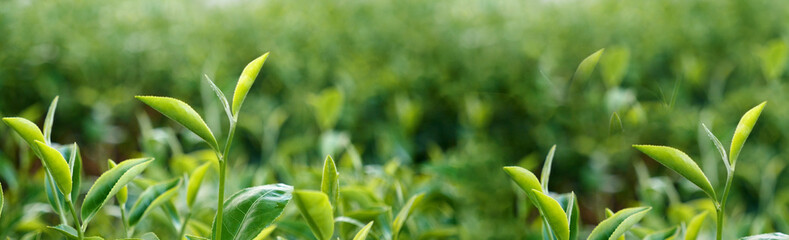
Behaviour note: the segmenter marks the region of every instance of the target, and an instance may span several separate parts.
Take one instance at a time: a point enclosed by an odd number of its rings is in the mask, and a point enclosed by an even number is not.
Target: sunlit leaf
[[[708,179],[699,167],[688,155],[681,151],[672,147],[649,145],[632,145],[637,149],[667,167],[675,171],[699,187],[712,199],[716,199],[716,194]]]
[[[374,223],[374,221],[372,221],[367,224],[354,236],[353,240],[364,240],[366,239],[369,232]]]
[[[221,235],[223,240],[233,239],[234,240],[243,240],[252,239],[257,236],[260,232],[273,223],[276,218],[280,216],[288,203],[294,195],[292,186],[282,184],[271,184],[243,189],[233,194],[230,198],[226,199],[224,203],[222,231]],[[217,234],[212,231],[212,235]]]
[[[751,236],[741,238],[741,240],[789,240],[789,235],[783,233],[777,232],[773,233],[769,233]]]
[[[704,221],[705,220],[708,213],[708,211],[705,211],[693,217],[689,222],[687,226],[687,228],[685,236],[685,240],[694,240],[696,239]]]
[[[215,150],[219,149],[218,144],[213,134],[202,118],[193,108],[183,101],[173,98],[168,97],[148,96],[136,96],[136,98],[171,119],[177,122],[191,131],[203,139]]]
[[[185,235],[185,238],[188,240],[210,240],[207,238],[197,236],[189,235]]]
[[[614,215],[614,213],[611,209],[607,208],[605,208],[605,212],[606,218],[609,218]],[[619,240],[625,240],[625,234],[624,234],[618,238],[616,239]]]
[[[339,191],[339,174],[336,167],[335,163],[331,156],[327,156],[324,163],[321,184],[321,191],[325,193],[329,198],[330,203],[333,209],[335,209],[338,203]]]
[[[269,226],[260,231],[260,233],[252,240],[263,240],[267,238],[276,228],[278,226],[275,224],[273,224]]]
[[[240,76],[234,92],[232,106],[232,113],[236,118],[243,102],[249,90],[253,84],[258,75],[259,71],[269,55],[269,52],[266,53],[250,62],[244,69]]]
[[[72,182],[71,171],[67,161],[63,157],[60,152],[40,141],[35,140],[35,143],[41,154],[42,161],[54,180],[58,187],[58,188],[63,195],[70,195],[72,191]]]
[[[599,60],[605,49],[600,49],[587,57],[580,63],[572,79],[574,82],[579,83],[585,82],[591,75],[595,68]]]
[[[509,166],[503,168],[506,173],[516,182],[521,189],[528,193],[532,190],[542,191],[541,184],[537,178],[532,172],[521,167],[515,166]]]
[[[587,240],[614,240],[624,235],[629,229],[643,218],[651,209],[651,207],[638,207],[634,208],[628,208],[621,210],[610,217],[603,221],[596,227],[592,231]]]
[[[330,239],[334,232],[334,222],[333,211],[327,195],[323,192],[308,190],[298,190],[294,192],[294,200],[299,210],[316,238],[320,240],[326,240]]]
[[[754,107],[745,113],[740,120],[737,126],[733,136],[731,145],[730,149],[729,160],[730,164],[734,169],[736,166],[736,162],[743,146],[746,140],[750,134],[764,107],[767,102],[762,102],[762,103]]]
[[[187,194],[186,199],[188,208],[192,208],[196,197],[202,184],[203,179],[207,171],[210,167],[212,163],[211,162],[207,162],[202,165],[193,171],[189,179],[187,187]]]
[[[40,129],[32,122],[26,119],[18,117],[7,117],[2,120],[25,140],[30,147],[38,154],[38,151],[36,147],[35,141],[47,142],[46,141]]]
[[[144,191],[140,195],[130,211],[128,217],[128,222],[130,226],[134,226],[146,215],[152,210],[157,208],[176,195],[182,182],[181,178],[175,179],[166,182],[157,184],[149,187]]]
[[[121,207],[125,207],[125,204],[128,198],[128,188],[129,187],[125,186],[124,187],[120,189],[116,195],[116,199],[118,200],[119,204]],[[109,169],[115,168],[117,164],[111,159],[108,159],[108,163]]]
[[[83,221],[83,225],[87,224],[104,205],[124,187],[144,170],[153,160],[153,158],[139,158],[135,159],[130,159],[122,162],[115,167],[103,173],[94,183],[84,198],[81,210]]]
[[[568,218],[561,205],[554,199],[537,190],[532,190],[532,194],[535,204],[539,210],[541,215],[549,225],[551,230],[559,240],[566,240],[570,239],[570,232]]]
[[[405,224],[406,221],[416,208],[419,207],[425,195],[424,193],[420,193],[411,197],[403,206],[395,218],[392,225],[392,232],[394,240],[398,240],[399,234]]]

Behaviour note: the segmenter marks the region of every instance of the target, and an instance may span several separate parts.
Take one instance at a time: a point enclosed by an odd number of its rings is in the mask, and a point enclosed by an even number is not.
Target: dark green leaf
[[[291,186],[283,184],[271,184],[243,189],[229,197],[224,203],[222,235],[223,239],[243,240],[252,239],[272,223],[275,219],[281,215],[285,207],[292,198],[293,190]]]
[[[149,187],[144,191],[140,195],[130,211],[128,217],[128,222],[130,226],[134,226],[146,215],[152,210],[157,208],[176,195],[183,179],[177,178],[179,179],[174,179],[167,182],[154,185]]]

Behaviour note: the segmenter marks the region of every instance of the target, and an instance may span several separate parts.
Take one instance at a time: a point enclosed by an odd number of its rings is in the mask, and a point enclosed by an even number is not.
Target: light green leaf
[[[136,98],[171,119],[177,122],[191,131],[200,137],[210,145],[215,150],[219,149],[218,144],[213,134],[199,114],[190,106],[186,103],[177,99],[168,97],[148,96],[136,96]]]
[[[716,199],[716,194],[708,179],[696,163],[685,153],[675,148],[665,146],[645,145],[634,145],[632,146],[667,167],[675,171],[699,187],[712,199]]]
[[[323,192],[308,190],[298,190],[293,193],[296,205],[312,231],[318,240],[329,240],[334,232],[334,222],[333,211],[327,195]]]
[[[773,233],[769,233],[751,236],[741,238],[741,240],[789,240],[789,235],[783,233],[777,232]]]
[[[408,218],[419,205],[422,201],[425,195],[424,193],[420,193],[411,197],[406,203],[400,210],[393,222],[392,227],[393,240],[399,240],[399,234],[405,224],[405,223]]]
[[[556,145],[553,145],[549,151],[549,152],[544,163],[540,179],[541,184],[542,188],[542,192],[549,192],[548,189],[548,184],[553,161],[556,148]]]
[[[329,88],[324,90],[320,94],[314,95],[310,95],[308,99],[309,104],[313,107],[314,112],[320,128],[324,131],[328,131],[335,127],[336,123],[339,119],[344,99],[344,94],[335,88]]]
[[[522,188],[528,194],[531,190],[535,190],[542,191],[541,185],[539,181],[535,175],[531,172],[521,167],[515,166],[509,166],[503,168],[505,172],[509,175],[511,179],[515,181],[521,189]]]
[[[539,210],[541,215],[549,225],[558,240],[570,240],[570,230],[567,215],[560,204],[554,199],[536,190],[532,190],[532,199]]]
[[[782,75],[785,70],[787,62],[789,55],[789,47],[783,40],[779,39],[770,41],[766,46],[758,50],[758,55],[761,61],[762,70],[767,80],[777,80]]]
[[[58,101],[59,97],[57,95],[53,100],[49,108],[46,116],[45,119],[43,130],[43,134],[45,141],[46,144],[51,144],[51,131],[53,124],[54,116]]]
[[[32,122],[26,119],[18,117],[7,117],[2,120],[25,140],[29,146],[30,146],[38,156],[38,150],[36,147],[35,141],[47,142],[46,141],[40,129]]]
[[[82,159],[78,145],[75,142],[69,150],[69,164],[72,180],[72,184],[71,199],[75,201],[79,196],[81,187],[82,171]]]
[[[610,217],[603,221],[596,227],[592,231],[587,240],[614,240],[625,234],[628,230],[645,216],[651,209],[651,207],[637,207],[633,208],[628,208],[621,210]]]
[[[729,162],[726,151],[722,144],[716,136],[702,123],[701,125],[707,134],[708,136],[713,142],[719,152],[719,153],[724,164],[729,172],[733,171]]]
[[[86,225],[105,204],[108,200],[114,196],[124,187],[144,170],[154,159],[152,158],[138,158],[136,159],[130,159],[122,162],[115,167],[102,174],[94,183],[86,195],[82,205],[81,212],[83,220],[83,225]]]
[[[186,199],[188,208],[192,208],[195,199],[197,195],[202,184],[203,179],[207,171],[210,167],[212,163],[211,162],[207,162],[202,165],[193,171],[189,179],[187,187],[187,197]]]
[[[154,233],[153,232],[149,232],[143,235],[142,235],[141,239],[144,240],[159,240],[158,236]]]
[[[229,197],[224,203],[222,235],[222,240],[241,240],[252,239],[268,226],[277,218],[281,215],[284,209],[293,196],[293,187],[283,184],[271,184],[243,189]],[[215,235],[214,231],[211,235]]]
[[[276,228],[278,226],[275,224],[273,224],[269,226],[260,231],[260,233],[252,240],[263,240],[267,238]]]
[[[4,195],[2,187],[2,183],[0,183],[0,216],[2,216],[2,212],[4,204]]]
[[[630,52],[628,48],[624,47],[615,47],[613,48],[607,49],[605,56],[602,56],[600,60],[600,70],[607,87],[611,88],[619,86],[627,70],[629,64],[630,56]]]
[[[231,110],[227,99],[223,93],[214,83],[208,76],[204,74],[204,76],[206,80],[215,93],[222,104],[222,105],[229,120],[230,121],[235,123],[236,119]]]
[[[576,195],[571,191],[567,204],[562,206],[567,214],[568,221],[569,225],[569,230],[570,232],[569,239],[577,239],[578,234],[579,230],[580,220],[580,212]]]
[[[119,203],[120,207],[125,207],[125,203],[127,202],[128,196],[128,186],[123,186],[125,187],[121,188],[115,196]],[[115,168],[117,164],[111,159],[108,159],[108,163],[109,169]]]
[[[152,210],[157,208],[176,195],[182,182],[182,178],[178,178],[169,181],[151,186],[141,193],[137,200],[129,212],[128,221],[129,225],[133,227],[146,215]]]
[[[47,145],[43,142],[35,140],[35,143],[41,154],[42,161],[54,180],[58,187],[58,188],[63,195],[70,195],[72,191],[72,179],[69,165],[68,164],[59,151]]]
[[[709,211],[705,211],[693,217],[688,224],[687,229],[685,236],[685,240],[696,240],[699,232],[706,217]]]
[[[324,163],[321,185],[321,191],[328,195],[329,199],[332,209],[336,209],[338,203],[339,191],[339,174],[336,167],[335,163],[331,156],[327,156]]]
[[[207,238],[197,236],[189,235],[185,235],[185,238],[188,240],[210,240]]]
[[[605,212],[606,218],[609,218],[614,215],[614,213],[611,209],[607,208],[605,208]],[[624,234],[618,238],[616,239],[621,240],[625,240],[625,236]]]
[[[643,240],[662,240],[669,239],[673,236],[677,234],[678,230],[679,229],[675,226],[670,228],[657,231],[648,235],[643,238]]]
[[[750,134],[764,107],[767,101],[765,101],[749,110],[743,115],[738,124],[734,133],[730,149],[729,160],[733,170],[736,166],[736,162],[743,146],[746,140]]]
[[[354,240],[364,240],[366,239],[369,232],[374,223],[374,221],[372,221],[367,224],[357,233],[353,239]]]
[[[246,66],[240,76],[234,92],[232,106],[232,113],[236,118],[243,102],[249,90],[253,84],[262,66],[266,60],[269,55],[269,52],[267,52],[259,57],[255,59]]]
[[[579,65],[575,73],[572,78],[573,82],[581,83],[586,81],[590,77],[596,66],[599,60],[605,49],[600,49],[583,60]]]

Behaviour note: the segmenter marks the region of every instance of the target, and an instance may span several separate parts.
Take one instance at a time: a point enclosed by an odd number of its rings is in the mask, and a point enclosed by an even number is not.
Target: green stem
[[[77,215],[75,208],[70,198],[71,197],[66,197],[66,199],[65,199],[74,220],[76,227],[77,227],[78,237],[79,240],[83,240],[84,239],[84,235],[83,231],[82,226]]]
[[[732,170],[728,172],[726,181],[723,194],[719,203],[720,203],[716,210],[717,216],[717,233],[716,231],[717,240],[721,240],[722,238],[723,225],[724,221],[725,207],[727,199],[730,189],[733,178],[733,174],[734,170],[732,166]]]
[[[124,204],[120,204],[119,202],[119,205],[121,213],[121,220],[124,228],[124,232],[126,237],[130,237],[130,234],[128,226],[125,208]]]
[[[187,225],[189,220],[190,220],[192,212],[190,211],[185,217],[183,222],[177,239],[180,240],[184,237]]]
[[[217,208],[216,225],[216,240],[221,240],[222,229],[223,221],[223,206],[225,185],[227,157],[232,142],[236,127],[236,121],[234,120],[230,122],[230,128],[227,140],[222,154],[218,156],[219,160],[220,170],[219,175],[219,188]]]

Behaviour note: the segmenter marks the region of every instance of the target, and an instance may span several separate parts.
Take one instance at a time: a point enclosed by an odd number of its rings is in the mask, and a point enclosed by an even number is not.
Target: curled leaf
[[[663,165],[675,171],[699,187],[712,199],[716,199],[716,194],[708,179],[699,167],[688,155],[681,151],[672,147],[649,145],[632,145],[635,148],[659,162]]]

